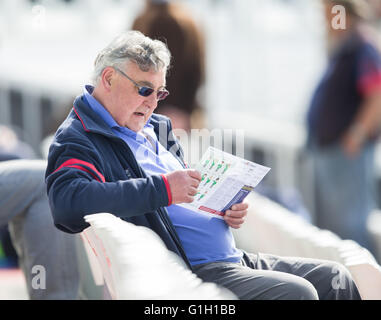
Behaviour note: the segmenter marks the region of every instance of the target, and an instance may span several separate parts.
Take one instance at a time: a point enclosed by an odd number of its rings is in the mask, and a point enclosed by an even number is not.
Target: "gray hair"
[[[123,68],[128,61],[135,62],[142,71],[147,71],[152,70],[156,71],[163,70],[168,70],[170,62],[171,55],[166,45],[162,41],[150,39],[138,31],[128,31],[122,33],[112,40],[110,44],[101,51],[96,58],[94,64],[94,69],[92,79],[94,84],[97,84],[104,69],[109,66],[114,67]]]

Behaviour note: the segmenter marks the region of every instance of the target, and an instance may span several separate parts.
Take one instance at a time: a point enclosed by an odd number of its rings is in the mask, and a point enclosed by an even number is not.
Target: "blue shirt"
[[[171,205],[166,208],[170,218],[178,234],[190,263],[194,265],[198,264],[218,261],[239,262],[242,256],[242,252],[236,248],[234,239],[230,229],[224,220],[213,217],[208,214],[204,214],[176,205]],[[89,86],[85,86],[84,95],[91,109],[101,117],[117,136],[124,140],[131,149],[140,165],[147,175],[165,174],[177,170],[183,169],[181,163],[168,151],[158,142],[153,126],[147,123],[142,130],[142,132],[135,132],[125,127],[120,127],[105,108],[91,95],[93,87]]]

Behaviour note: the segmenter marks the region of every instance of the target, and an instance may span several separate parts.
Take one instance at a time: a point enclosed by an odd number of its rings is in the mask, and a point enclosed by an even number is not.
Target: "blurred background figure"
[[[168,46],[173,58],[171,67],[169,70],[167,81],[167,88],[170,94],[165,101],[159,104],[155,112],[169,116],[172,121],[174,129],[179,128],[187,130],[204,127],[204,108],[200,102],[198,95],[200,87],[204,84],[205,73],[204,40],[203,34],[200,28],[193,19],[189,9],[182,2],[173,0],[146,0],[146,5],[143,12],[135,19],[132,25],[132,29],[140,31],[144,34],[154,39],[159,39],[165,42]]]
[[[378,25],[378,26],[380,25],[381,11],[381,1],[379,0],[367,0],[368,4],[369,4],[371,9],[371,13],[372,17],[371,18],[376,26]]]
[[[4,264],[4,267],[20,267],[24,275],[29,298],[33,300],[70,299],[77,299],[79,292],[79,273],[77,261],[77,255],[75,238],[57,229],[54,225],[46,193],[45,178],[46,161],[37,159],[35,154],[30,146],[21,140],[11,128],[0,125],[0,238],[4,252],[4,258],[12,261]]]
[[[352,239],[371,250],[366,227],[366,221],[370,213],[376,207],[374,159],[376,140],[379,134],[381,118],[381,59],[378,47],[377,37],[368,22],[371,16],[370,8],[365,0],[323,0],[327,30],[328,66],[313,96],[307,116],[308,130],[308,145],[313,157],[314,169],[316,212],[316,223],[320,228],[329,229],[345,239]]]
[[[23,158],[28,159],[32,159],[36,157],[35,153],[29,145],[18,139],[17,134],[10,128],[4,125],[0,125],[0,162],[10,160]],[[0,255],[0,268],[18,268],[18,257],[11,240],[9,232],[7,223],[0,224],[0,244],[2,252]]]

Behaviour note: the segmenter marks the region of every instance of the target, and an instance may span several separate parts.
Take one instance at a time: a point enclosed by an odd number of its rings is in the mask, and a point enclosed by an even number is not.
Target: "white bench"
[[[168,250],[160,238],[148,228],[137,226],[122,220],[111,214],[103,213],[85,216],[85,220],[91,225],[81,233],[89,259],[94,278],[99,286],[104,280],[110,299],[169,300],[210,300],[223,299],[232,300],[237,299],[231,292],[212,283],[205,283],[189,270],[178,256]]]
[[[374,210],[368,219],[367,224],[367,229],[372,238],[376,257],[380,263],[381,261],[381,210]]]

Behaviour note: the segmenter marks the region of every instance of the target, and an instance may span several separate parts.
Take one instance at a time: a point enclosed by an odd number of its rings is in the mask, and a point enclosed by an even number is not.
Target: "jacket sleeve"
[[[123,218],[142,215],[168,205],[170,196],[168,192],[165,180],[159,175],[141,178],[108,182],[103,175],[104,170],[102,158],[88,139],[65,139],[71,142],[54,141],[50,149],[46,174],[47,191],[55,225],[64,232],[75,233],[80,232],[89,226],[83,219],[85,215],[95,213],[107,212]]]

